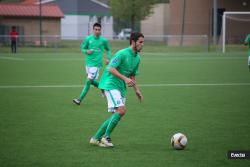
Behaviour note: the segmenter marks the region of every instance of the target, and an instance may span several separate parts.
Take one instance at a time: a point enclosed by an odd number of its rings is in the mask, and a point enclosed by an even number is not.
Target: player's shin
[[[111,118],[105,133],[104,136],[105,138],[109,138],[111,133],[117,125],[121,117],[118,112],[115,112],[111,117]]]
[[[104,134],[109,124],[110,120],[110,118],[108,119],[100,126],[98,130],[94,136],[95,139],[99,140]]]
[[[90,88],[91,82],[88,78],[85,83],[84,87],[80,95],[79,100],[82,101],[88,92]]]

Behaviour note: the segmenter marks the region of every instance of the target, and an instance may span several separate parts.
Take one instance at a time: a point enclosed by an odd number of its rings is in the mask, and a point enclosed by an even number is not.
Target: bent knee
[[[122,116],[125,115],[126,111],[126,108],[124,107],[118,107],[117,111],[121,117]]]
[[[90,84],[94,83],[93,82],[93,79],[89,79],[89,77],[86,82]]]

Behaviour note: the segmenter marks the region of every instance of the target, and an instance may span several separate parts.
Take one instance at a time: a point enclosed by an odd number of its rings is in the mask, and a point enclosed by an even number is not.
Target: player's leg
[[[97,139],[95,140],[100,140],[103,135],[104,135],[104,138],[102,138],[102,142],[108,147],[113,147],[113,145],[110,138],[110,134],[114,129],[118,123],[121,117],[119,114],[120,112],[123,116],[125,113],[125,99],[121,97],[121,95],[119,91],[117,90],[113,90],[109,91],[106,91],[104,92],[107,99],[108,107],[108,111],[114,114],[104,122],[100,127],[96,133],[92,138]],[[123,108],[123,111],[120,111],[120,108]],[[106,134],[107,132],[107,136]]]
[[[113,131],[118,124],[122,116],[125,114],[126,110],[124,106],[117,108],[115,113],[114,113],[110,119],[109,123],[106,129],[104,136],[101,140],[103,144],[104,144],[108,147],[112,147],[114,146],[113,144],[110,136]]]
[[[93,85],[98,88],[99,84],[100,83],[96,80],[92,80],[91,83]]]
[[[97,81],[99,74],[99,68],[97,67],[93,67],[91,70],[92,74],[92,78],[94,79],[91,80],[91,84],[98,88],[99,84],[99,82]]]
[[[97,140],[101,140],[101,138],[104,134],[109,124],[110,120],[110,118],[108,118],[108,119],[104,121],[102,125],[101,125],[96,133],[92,138],[96,139]]]
[[[84,99],[88,92],[92,83],[96,78],[97,80],[97,78],[99,74],[99,69],[96,67],[86,67],[87,78],[85,82],[85,84],[82,90],[78,99],[73,99],[73,102],[78,105],[80,105],[81,101]]]
[[[99,69],[98,67],[95,75],[95,79],[91,80],[91,84],[97,88],[98,88],[99,84],[99,81],[97,79],[99,75]],[[105,97],[105,94],[103,89],[102,91],[101,89],[102,97]]]
[[[85,84],[82,90],[78,99],[73,99],[73,102],[78,105],[80,105],[81,102],[87,94],[90,88],[91,82],[92,81],[87,78],[85,82]]]
[[[14,53],[16,53],[17,46],[17,42],[15,40],[14,42]]]
[[[93,84],[97,89],[99,85],[99,82],[95,79],[96,80],[92,80],[91,82],[92,86]],[[102,97],[105,97],[104,89],[103,91],[101,88]]]
[[[97,79],[99,75],[99,68],[95,67],[86,67],[86,71],[88,76],[87,77],[87,81],[86,79],[85,85],[80,95],[79,100],[82,101],[87,94],[90,88],[91,84],[96,83],[95,81],[94,83],[95,79]]]
[[[11,41],[11,52],[14,53],[14,43],[15,42]]]
[[[99,145],[100,142],[101,144],[101,138],[104,134],[109,124],[111,118],[108,118],[108,119],[104,121],[95,134],[90,140],[90,144],[95,145]],[[114,106],[112,104],[112,100],[110,96],[109,95],[105,96],[107,97],[108,106],[110,107],[108,107],[109,109],[107,110],[113,114],[114,110]],[[103,92],[107,92],[109,91],[105,91]]]
[[[82,101],[84,99],[88,92],[90,88],[92,80],[91,82],[91,79],[87,78],[85,82],[85,84],[83,88],[79,97],[79,100]]]
[[[101,138],[104,134],[105,133],[110,121],[112,116],[111,117],[104,121],[102,125],[101,125],[96,133],[93,137],[94,138],[98,140],[102,139]],[[114,98],[110,95],[109,91],[105,90],[104,89],[105,96],[107,100],[108,108],[108,112],[109,112],[113,114],[115,110],[115,108],[117,105],[112,102],[115,101],[111,98]]]
[[[110,103],[114,104],[109,106],[114,106],[113,109],[114,113],[110,118],[110,120],[107,126],[104,136],[101,141],[108,147],[112,147],[114,146],[111,140],[110,136],[112,132],[118,124],[121,118],[125,113],[126,112],[125,103],[125,98],[122,97],[120,92],[117,90],[110,90],[112,91],[108,91],[106,95],[107,99],[109,97],[111,98]]]

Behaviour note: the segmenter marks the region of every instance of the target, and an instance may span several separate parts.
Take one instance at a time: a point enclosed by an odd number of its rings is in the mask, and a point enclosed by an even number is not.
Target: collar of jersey
[[[134,57],[135,57],[139,54],[138,53],[134,53],[134,52],[130,46],[129,49],[129,50]]]
[[[99,39],[100,37],[101,36],[96,37],[95,35],[92,35],[94,39]]]

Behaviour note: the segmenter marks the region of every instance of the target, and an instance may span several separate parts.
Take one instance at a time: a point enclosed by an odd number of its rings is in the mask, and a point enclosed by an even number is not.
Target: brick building
[[[170,2],[166,4],[157,4],[154,9],[155,13],[146,19],[147,20],[142,21],[142,31],[144,30],[146,35],[199,35],[207,35],[209,41],[212,41],[213,33],[213,0],[170,0]],[[235,43],[240,41],[246,34],[250,32],[250,15],[246,16],[237,16],[235,15],[228,19],[227,26],[228,42]],[[219,40],[221,35],[222,17],[224,11],[250,11],[250,0],[217,0],[217,35]],[[170,44],[176,45],[180,44],[180,39],[175,39],[167,42]],[[183,41],[185,43],[200,43],[201,41],[194,39],[192,40],[188,39]],[[154,24],[145,24],[150,22]],[[164,18],[164,20],[161,19]]]
[[[39,4],[31,4],[23,3],[13,4],[1,3],[0,6],[0,35],[8,35],[10,30],[12,26],[16,26],[19,34],[21,37],[23,34],[23,38],[20,37],[20,40],[25,41],[33,41],[40,37],[35,37],[40,35],[40,13]],[[42,33],[43,36],[60,35],[61,33],[61,18],[65,16],[63,14],[62,12],[58,6],[54,4],[50,5],[42,5],[41,10]],[[29,36],[31,38],[28,38],[24,36]]]

